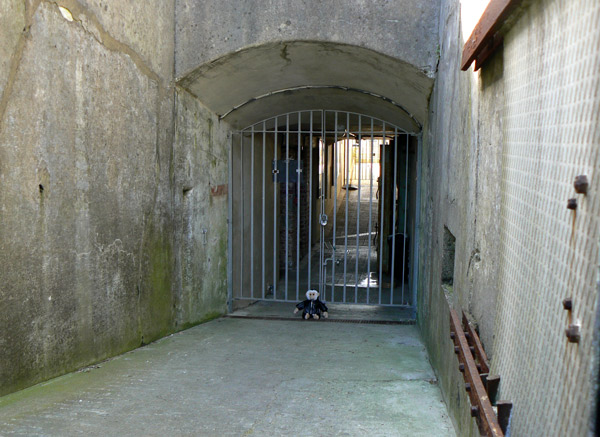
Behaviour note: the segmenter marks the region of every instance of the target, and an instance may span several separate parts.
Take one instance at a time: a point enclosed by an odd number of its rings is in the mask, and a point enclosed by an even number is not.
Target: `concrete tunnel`
[[[416,248],[417,149],[433,80],[413,65],[367,48],[346,44],[318,41],[289,41],[256,45],[230,53],[196,68],[179,80],[178,85],[194,96],[234,129],[244,130],[256,123],[255,139],[265,147],[263,162],[250,156],[249,148],[260,154],[261,145],[247,138],[242,151],[237,151],[238,141],[232,140],[231,172],[244,178],[237,188],[235,177],[230,181],[232,197],[229,216],[233,223],[230,262],[241,269],[232,268],[231,282],[240,285],[230,298],[296,301],[307,289],[318,288],[326,300],[343,303],[386,304],[416,308]],[[316,173],[299,184],[290,208],[281,193],[272,194],[271,181],[265,182],[268,164],[287,153],[282,143],[279,152],[273,150],[277,142],[290,142],[289,131],[298,148],[304,173],[311,171],[313,162],[320,172],[338,180],[334,173],[341,170],[341,179],[329,189]],[[332,148],[336,135],[342,138],[342,131],[362,132],[362,158],[352,158],[359,140],[353,142],[354,148],[347,151],[351,162],[342,162],[346,156],[343,142]],[[362,191],[363,210],[368,199],[369,214],[362,212],[362,218],[353,218],[361,195],[344,198],[343,171],[349,168],[356,186],[351,186]],[[396,145],[385,157],[368,160],[369,138],[384,138]],[[336,221],[333,231],[327,227],[329,237],[319,235],[319,189],[327,199],[320,207],[322,212]],[[304,144],[314,135],[324,140],[322,162],[314,161],[321,148],[313,141],[310,160]],[[336,266],[329,266],[331,279],[327,280],[327,259],[343,264],[344,276],[335,275]],[[290,230],[289,220],[301,215],[310,224]],[[346,256],[327,253],[319,264],[313,260],[330,249],[342,246]],[[270,120],[271,130],[258,139],[260,124],[264,120]],[[402,247],[387,243],[391,235],[402,235]],[[265,227],[275,228],[273,236],[253,235]],[[382,203],[375,201],[383,184],[388,194]],[[289,297],[288,267],[292,267],[291,275],[296,277]],[[263,214],[250,211],[263,198]],[[278,221],[265,212],[273,210],[286,218]],[[284,293],[277,294],[278,284],[285,275]],[[323,120],[314,121],[314,109],[324,113]],[[354,302],[346,296],[346,289],[354,287]],[[251,195],[244,194],[244,187],[254,187],[255,183],[263,188],[251,188]],[[291,235],[291,242],[277,231],[278,225],[281,231]],[[384,175],[373,180],[373,165],[378,167],[375,173]],[[357,235],[356,247],[347,241]],[[379,285],[383,283],[389,288],[387,295]],[[335,238],[336,233],[347,236],[342,240]],[[400,269],[405,281],[397,281]],[[356,168],[362,169],[363,175],[356,176]],[[375,297],[370,288],[378,288],[378,293]],[[353,249],[355,253],[349,262],[348,255]],[[387,135],[380,132],[386,124]],[[281,261],[289,260],[283,268]],[[371,150],[370,155],[381,155]]]
[[[265,321],[234,318],[280,317],[269,305],[294,320],[293,307],[305,289],[325,285],[332,321],[376,321],[358,305],[398,316],[415,326],[394,330],[390,354],[373,353],[395,368],[400,345],[420,348],[428,376],[411,382],[437,391],[459,435],[479,435],[473,392],[467,393],[453,329],[461,323],[476,330],[489,360],[494,404],[514,435],[585,435],[597,431],[599,342],[598,231],[600,227],[598,128],[598,52],[600,3],[590,0],[493,1],[507,9],[485,8],[486,2],[471,0],[294,0],[150,0],[142,2],[3,0],[0,16],[0,274],[0,432],[18,425],[23,411],[30,419],[20,433],[31,434],[65,404],[26,394],[61,383],[52,378],[112,372],[107,361],[133,349],[140,357],[152,348],[140,348],[175,334],[196,343],[194,334],[214,330],[239,344],[238,353],[249,352],[250,330]],[[291,338],[295,328],[344,331],[380,328],[363,323],[288,323]],[[111,396],[106,404],[128,424],[128,397]],[[232,371],[203,353],[196,354],[216,370]],[[176,390],[158,408],[181,406]],[[287,342],[276,327],[285,321],[269,320],[270,333]],[[214,385],[196,398],[210,407]],[[191,363],[199,380],[206,377],[195,358]],[[490,24],[488,37],[468,36]],[[72,390],[73,408],[81,408],[79,394]],[[204,409],[197,403],[188,405],[191,416]],[[217,328],[239,326],[244,336]],[[238,435],[256,429],[239,422]],[[346,363],[360,364],[346,347]],[[401,431],[406,419],[388,421]],[[415,342],[399,338],[411,330]],[[240,383],[235,394],[251,392]],[[34,397],[40,409],[29,408]]]

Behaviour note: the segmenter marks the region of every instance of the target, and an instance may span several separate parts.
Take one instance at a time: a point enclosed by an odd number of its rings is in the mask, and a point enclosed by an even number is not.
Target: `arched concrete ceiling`
[[[270,116],[285,112],[304,109],[331,109],[360,112],[389,121],[411,132],[419,131],[427,112],[427,103],[434,81],[414,66],[404,62],[362,47],[326,42],[298,41],[282,43],[271,43],[242,49],[199,67],[178,81],[178,85],[192,93],[205,105],[231,123],[234,128],[241,128]]]
[[[297,111],[305,111],[317,109],[345,111],[368,115],[388,122],[408,132],[416,133],[421,130],[421,126],[403,110],[391,102],[379,97],[356,90],[336,88],[302,88],[294,90],[287,90],[283,92],[277,92],[249,102],[232,111],[223,118],[233,126],[243,128],[256,122],[282,114]]]

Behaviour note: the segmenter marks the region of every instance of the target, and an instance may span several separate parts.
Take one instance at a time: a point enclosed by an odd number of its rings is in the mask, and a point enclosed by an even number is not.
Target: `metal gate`
[[[323,110],[312,110],[284,114],[262,121],[234,134],[230,154],[229,238],[229,283],[231,299],[296,302],[303,299],[307,289],[316,288],[325,302],[403,306],[414,306],[414,286],[410,288],[413,266],[411,245],[414,239],[417,168],[417,142],[415,136],[381,120],[354,113]]]

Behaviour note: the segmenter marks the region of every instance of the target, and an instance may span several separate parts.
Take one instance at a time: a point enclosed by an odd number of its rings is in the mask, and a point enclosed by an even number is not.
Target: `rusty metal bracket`
[[[456,310],[450,309],[450,324],[451,336],[455,346],[454,350],[458,357],[459,367],[465,380],[465,388],[469,395],[471,406],[471,415],[475,417],[481,434],[487,436],[504,436],[504,432],[499,423],[491,403],[490,398],[482,380],[474,355],[478,356],[479,364],[482,371],[485,365],[489,372],[489,366],[487,362],[487,357],[481,346],[481,351],[477,351],[477,344],[481,345],[478,336],[471,328],[467,321],[468,328],[467,332],[474,346],[470,345]]]
[[[505,21],[516,7],[523,1],[521,0],[490,0],[488,5],[463,48],[461,63],[461,70],[466,71],[474,61],[476,63],[474,70],[478,70],[494,51],[502,42],[502,37],[498,32]]]
[[[497,396],[500,380],[500,376],[497,375],[481,374],[482,381],[485,387],[489,397],[492,405],[496,405]]]
[[[507,428],[509,423],[510,415],[512,408],[512,402],[508,401],[497,401],[497,409],[498,421],[504,433],[506,433]]]
[[[476,365],[480,374],[482,373],[487,374],[489,373],[489,362],[486,354],[478,336],[476,332],[470,324],[464,312],[463,311],[462,323],[463,329],[469,345],[473,350],[473,356],[476,361]]]

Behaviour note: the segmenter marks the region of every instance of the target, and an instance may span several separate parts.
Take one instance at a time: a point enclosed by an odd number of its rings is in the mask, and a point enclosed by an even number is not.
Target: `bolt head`
[[[576,193],[581,194],[587,194],[588,189],[589,185],[588,179],[586,175],[580,175],[575,177],[574,186]]]
[[[572,298],[568,298],[564,299],[562,303],[563,303],[563,308],[566,310],[572,310],[573,302],[572,303]]]
[[[567,204],[567,209],[574,210],[578,209],[577,208],[577,199],[575,198],[569,198]]]
[[[570,343],[579,343],[580,337],[580,327],[577,325],[569,325],[569,326],[565,331],[565,333]]]

